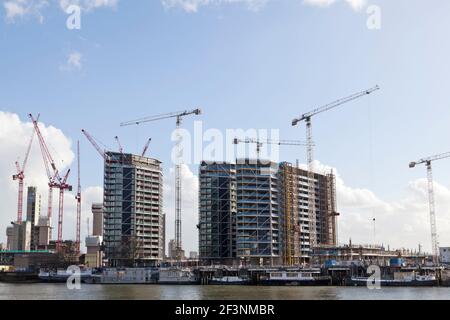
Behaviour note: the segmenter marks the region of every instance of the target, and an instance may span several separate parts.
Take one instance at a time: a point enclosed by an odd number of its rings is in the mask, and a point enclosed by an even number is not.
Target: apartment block
[[[103,208],[104,212],[103,231],[106,258],[110,266],[149,266],[156,265],[162,261],[164,252],[164,242],[163,181],[162,166],[160,160],[135,155],[112,152],[107,152],[104,169],[104,199]]]
[[[199,177],[200,181],[199,200],[199,250],[201,258],[213,264],[217,263],[232,264],[236,257],[236,223],[237,205],[236,164],[220,164],[203,162],[200,167]]]
[[[312,180],[307,171],[287,163],[264,162],[248,159],[239,159],[234,163],[203,162],[200,166],[199,179],[199,257],[205,264],[296,265],[311,261],[312,243],[316,245],[335,245],[337,236],[336,223],[336,204],[334,174],[315,174]],[[309,195],[310,186],[314,192],[314,210],[310,210]],[[314,235],[315,241],[310,241]]]

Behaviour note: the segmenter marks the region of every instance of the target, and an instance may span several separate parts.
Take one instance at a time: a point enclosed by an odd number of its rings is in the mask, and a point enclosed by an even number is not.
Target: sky
[[[334,0],[2,0],[0,8],[0,191],[0,229],[4,230],[16,214],[17,183],[10,179],[15,170],[14,161],[23,158],[32,130],[27,114],[40,114],[43,132],[60,168],[72,168],[71,183],[76,186],[75,146],[78,139],[81,144],[83,203],[82,237],[86,235],[90,203],[102,200],[102,160],[80,131],[84,128],[110,149],[118,149],[113,137],[119,136],[126,152],[140,152],[148,138],[153,138],[148,154],[163,161],[165,178],[165,211],[167,215],[167,239],[173,238],[174,211],[172,149],[171,135],[176,121],[168,120],[121,128],[121,122],[146,116],[201,107],[203,115],[184,119],[183,128],[193,131],[194,121],[202,121],[203,129],[279,129],[280,139],[305,140],[305,126],[291,127],[292,119],[321,105],[377,85],[382,89],[371,95],[315,117],[313,121],[316,167],[334,169],[338,175],[339,239],[341,243],[379,243],[396,247],[417,248],[420,242],[425,250],[431,249],[425,167],[408,169],[409,161],[449,151],[448,136],[449,103],[447,94],[450,74],[449,2],[444,0]],[[198,165],[192,164],[183,167],[183,242],[187,251],[197,250],[197,215]],[[450,245],[450,162],[443,160],[434,164],[438,229],[441,246]],[[39,149],[35,142],[26,173],[26,185],[38,185],[43,197],[43,212],[46,207],[46,179]],[[67,193],[64,234],[67,239],[75,235],[75,202],[73,193]],[[66,22],[69,16],[65,11],[72,3],[81,6],[81,29],[67,29]],[[305,148],[286,147],[280,149],[282,160],[305,163]],[[375,5],[380,11],[380,29],[368,29],[367,22]],[[0,231],[0,242],[6,242],[5,231]]]

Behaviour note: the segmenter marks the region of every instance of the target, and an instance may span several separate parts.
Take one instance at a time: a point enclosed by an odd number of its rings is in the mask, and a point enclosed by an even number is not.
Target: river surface
[[[267,287],[245,286],[174,286],[152,285],[90,285],[82,284],[80,290],[69,290],[65,284],[10,284],[0,283],[0,300],[16,299],[35,300],[43,299],[56,300],[173,300],[285,300],[377,300],[381,299],[410,300],[424,300],[429,299],[450,300],[450,288],[383,288],[379,290],[372,290],[362,287]]]

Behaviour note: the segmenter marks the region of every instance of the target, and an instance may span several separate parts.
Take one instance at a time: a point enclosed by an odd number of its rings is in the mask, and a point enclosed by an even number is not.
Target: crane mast
[[[298,118],[292,119],[292,126],[295,126],[301,122],[305,122],[306,126],[307,152],[308,177],[309,183],[308,190],[309,196],[308,207],[308,211],[310,214],[310,243],[311,249],[317,244],[316,217],[315,206],[316,208],[315,189],[314,158],[312,123],[312,117],[327,111],[329,111],[342,105],[370,94],[380,89],[378,85],[374,87],[337,100],[323,106],[316,108],[309,112],[302,115]]]
[[[181,141],[180,130],[183,118],[192,115],[199,115],[203,112],[198,107],[197,109],[174,112],[139,119],[121,123],[121,126],[139,125],[139,124],[172,118],[176,118],[176,133],[177,141],[176,145],[177,157],[175,167],[175,242],[177,261],[181,260],[182,246],[182,219],[181,221],[182,193],[181,168],[182,164],[181,153]]]
[[[81,188],[80,167],[80,144],[78,140],[77,142],[77,174],[78,172],[77,194],[75,198],[77,202],[77,206],[76,227],[76,252],[80,254],[80,236],[81,214]]]
[[[25,170],[34,138],[35,132],[35,130],[33,129],[31,138],[28,144],[28,145],[25,156],[21,167],[18,160],[15,162],[17,173],[13,176],[13,180],[18,180],[18,205],[17,218],[17,222],[20,223],[22,222],[23,210],[23,194],[25,174]],[[38,115],[37,120],[38,122],[39,116],[39,115]]]
[[[68,169],[65,175],[61,177],[41,132],[39,128],[37,120],[33,116],[32,114],[28,114],[33,123],[39,141],[45,167],[49,181],[48,210],[47,214],[49,221],[51,221],[52,213],[53,188],[59,188],[58,224],[58,237],[56,247],[58,251],[61,249],[62,239],[63,213],[64,209],[64,194],[65,190],[72,191],[72,186],[67,183],[68,178],[70,173],[70,169]]]
[[[450,158],[450,152],[436,155],[426,158],[421,159],[417,161],[411,162],[409,165],[410,168],[413,168],[420,164],[425,164],[427,171],[427,185],[428,191],[429,209],[429,213],[431,232],[432,251],[433,259],[434,263],[439,263],[439,248],[436,219],[435,201],[434,186],[432,168],[432,162],[443,159]]]

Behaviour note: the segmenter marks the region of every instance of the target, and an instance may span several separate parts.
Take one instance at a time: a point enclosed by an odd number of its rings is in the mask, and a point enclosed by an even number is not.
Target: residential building
[[[239,159],[234,163],[203,162],[199,167],[199,258],[206,264],[216,264],[285,265],[296,265],[309,262],[311,258],[312,236],[316,238],[314,245],[335,245],[337,240],[335,185],[333,173],[323,174],[315,173],[312,181],[308,172],[286,162],[280,163],[247,159]],[[313,220],[309,202],[310,184],[313,184],[315,208]]]
[[[199,247],[200,257],[209,263],[226,264],[232,264],[236,257],[236,223],[237,203],[236,164],[229,164],[211,163],[203,162],[200,167],[199,178],[200,182],[199,199]]]
[[[164,246],[164,233],[163,194],[162,190],[163,182],[162,166],[160,160],[134,155],[107,151],[104,169],[104,201],[103,205],[104,215],[104,223],[103,237],[105,248],[105,255],[109,266],[150,266],[159,264],[163,260]]]

